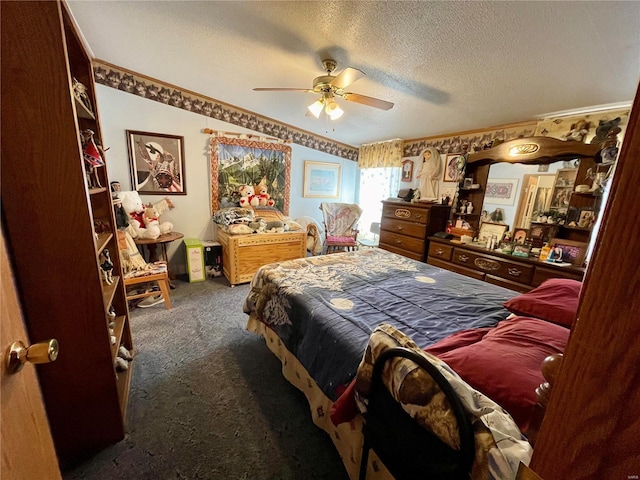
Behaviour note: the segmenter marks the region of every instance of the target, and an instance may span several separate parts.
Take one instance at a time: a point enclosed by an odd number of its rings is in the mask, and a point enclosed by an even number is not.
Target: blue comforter
[[[422,349],[460,330],[494,326],[509,315],[501,304],[518,293],[378,249],[368,249],[355,252],[312,257],[267,265],[259,270],[252,281],[251,290],[244,304],[244,311],[255,316],[274,330],[290,352],[300,361],[327,397],[334,401],[355,375],[370,335],[376,326],[387,323],[408,334]]]

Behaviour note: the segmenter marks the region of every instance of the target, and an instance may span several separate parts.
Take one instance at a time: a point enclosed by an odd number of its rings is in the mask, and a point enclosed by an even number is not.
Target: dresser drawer
[[[418,238],[424,239],[426,235],[426,225],[418,223],[405,221],[392,218],[383,218],[381,229],[387,231]]]
[[[543,282],[548,279],[553,278],[565,278],[583,281],[583,275],[579,273],[571,272],[565,272],[560,269],[545,268],[536,265],[535,270],[531,284],[534,287],[539,286]]]
[[[425,240],[398,234],[382,230],[380,234],[380,246],[384,244],[418,254],[423,258],[425,250]]]
[[[430,210],[428,209],[417,207],[413,207],[408,204],[407,206],[401,205],[384,204],[383,207],[382,218],[383,216],[382,222],[384,226],[385,222],[385,218],[384,217],[412,222],[416,222],[424,224],[427,224],[429,219]]]
[[[387,244],[380,243],[379,246],[380,248],[397,254],[414,260],[422,262],[424,257],[423,252],[414,252],[402,249],[403,248],[397,248]]]
[[[428,256],[434,258],[446,261],[450,261],[452,257],[453,249],[453,245],[446,245],[432,241],[429,246]]]
[[[519,283],[530,284],[534,268],[533,266],[487,255],[479,254],[471,251],[458,248],[454,248],[452,259],[453,263],[475,269],[484,271],[485,273],[511,280]]]

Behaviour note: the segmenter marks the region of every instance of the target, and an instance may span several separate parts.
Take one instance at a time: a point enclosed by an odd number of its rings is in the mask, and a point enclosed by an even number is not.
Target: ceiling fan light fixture
[[[326,114],[333,120],[337,120],[342,116],[344,112],[335,100],[335,99],[331,98],[326,104],[325,109]]]
[[[319,118],[319,116],[324,106],[324,98],[320,98],[312,104],[308,106],[308,110],[316,117],[314,118]]]

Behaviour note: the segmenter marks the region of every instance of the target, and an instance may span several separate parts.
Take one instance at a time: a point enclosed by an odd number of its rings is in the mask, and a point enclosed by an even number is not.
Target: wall
[[[209,136],[202,133],[204,128],[234,132],[256,134],[253,131],[199,114],[150,100],[96,83],[97,101],[103,136],[103,145],[109,149],[106,154],[110,181],[120,181],[123,189],[131,189],[130,171],[125,130],[134,130],[183,136],[185,153],[185,182],[187,195],[172,195],[171,199],[175,205],[174,209],[163,214],[162,221],[172,221],[175,230],[184,234],[186,238],[199,238],[203,240],[215,240],[215,228],[211,219],[210,204],[209,160],[208,148]],[[352,161],[292,143],[290,214],[293,219],[305,216],[310,216],[321,222],[322,218],[319,208],[320,202],[327,199],[303,198],[303,183],[304,161],[309,160],[342,164],[340,198],[332,201],[352,203],[357,199],[357,163]],[[174,242],[167,248],[172,271],[179,274],[186,272],[184,248],[180,242]],[[144,202],[155,202],[163,197],[155,195],[142,195]]]

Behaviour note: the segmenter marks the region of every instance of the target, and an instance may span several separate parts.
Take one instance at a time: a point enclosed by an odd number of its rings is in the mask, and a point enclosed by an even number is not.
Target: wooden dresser
[[[277,233],[230,235],[218,229],[218,241],[222,247],[223,273],[232,286],[251,281],[255,273],[261,266],[271,263],[306,257],[307,231]]]
[[[471,277],[517,291],[526,292],[539,285],[545,280],[552,278],[568,278],[582,281],[585,269],[581,267],[563,267],[529,258],[518,257],[454,241],[431,237],[429,246],[427,263]]]
[[[384,201],[382,214],[379,247],[418,261],[425,261],[429,242],[427,238],[437,232],[445,230],[451,207],[434,204],[422,203],[412,203],[401,201]]]

